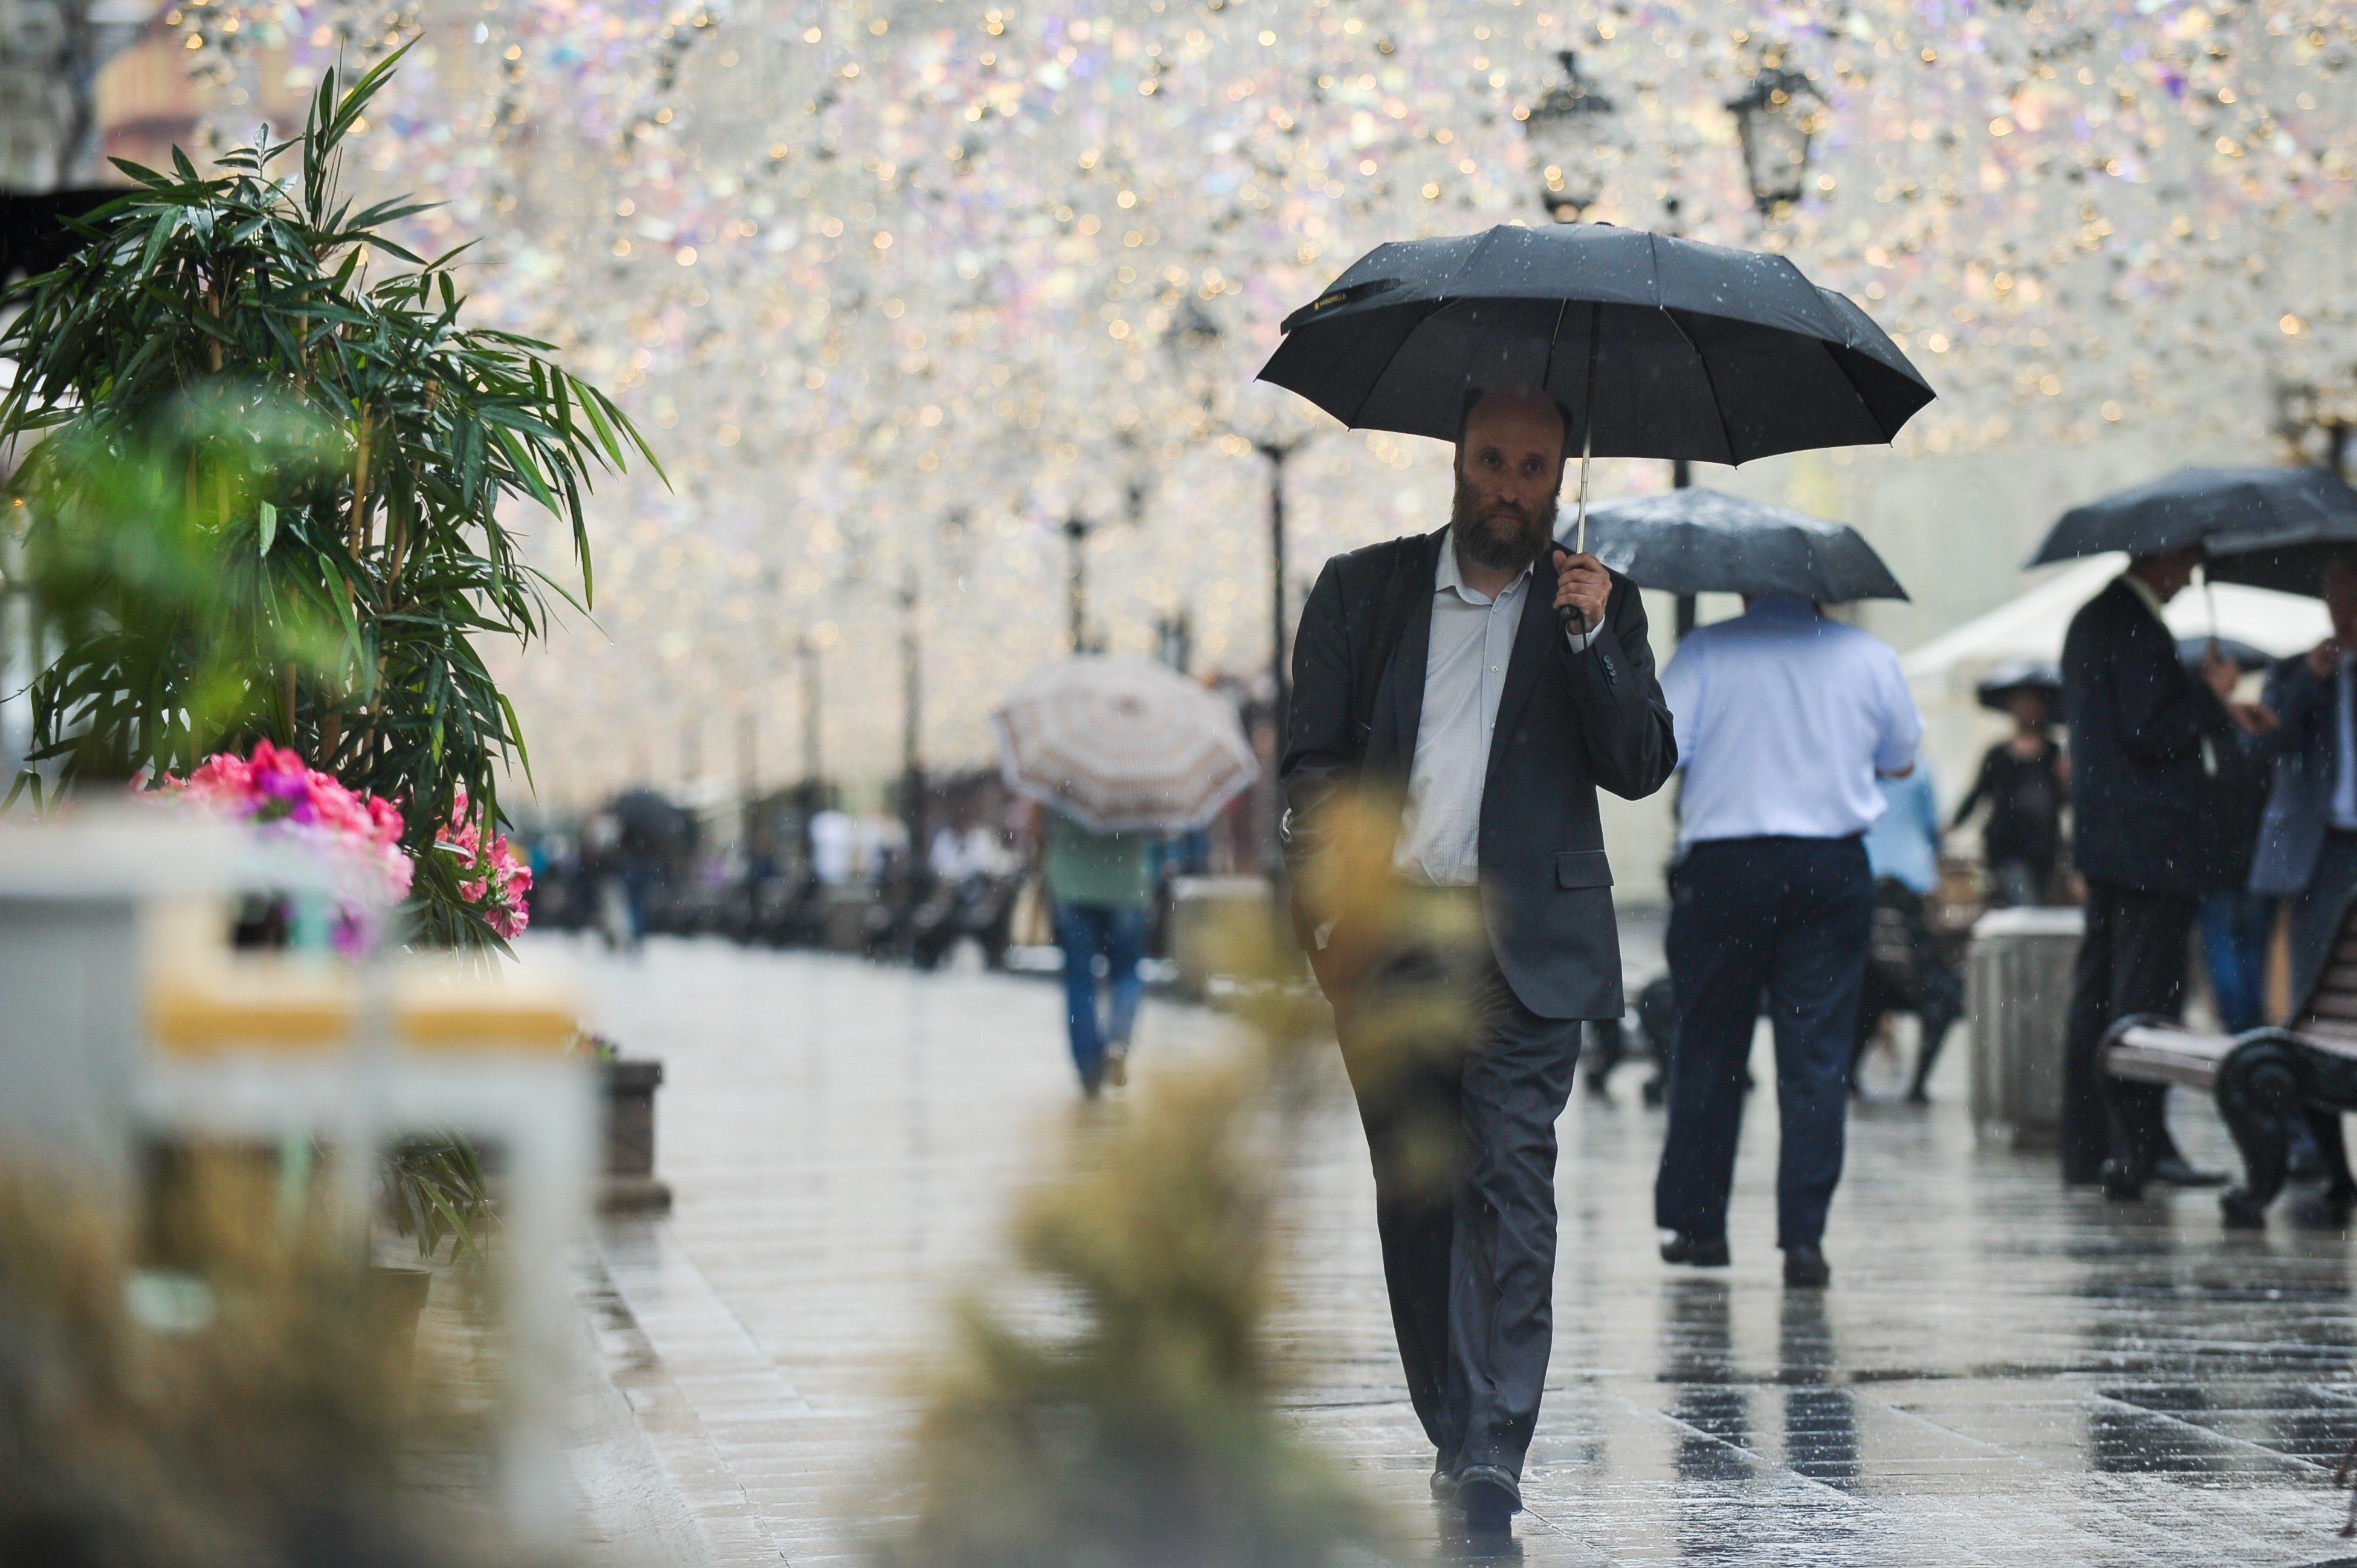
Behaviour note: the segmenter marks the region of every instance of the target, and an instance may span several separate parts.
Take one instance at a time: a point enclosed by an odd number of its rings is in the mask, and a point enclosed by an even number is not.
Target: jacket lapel
[[[1525,599],[1499,704],[1488,763],[1489,773],[1494,774],[1507,738],[1516,724],[1552,654],[1548,639],[1560,625],[1549,594],[1543,591],[1548,585],[1548,578],[1534,569],[1524,584]]]
[[[1446,530],[1426,536],[1409,559],[1409,582],[1403,593],[1406,611],[1391,666],[1383,682],[1389,697],[1377,703],[1374,736],[1371,736],[1370,762],[1390,768],[1404,781],[1412,769],[1419,728],[1429,654],[1429,642],[1438,553],[1446,540]]]

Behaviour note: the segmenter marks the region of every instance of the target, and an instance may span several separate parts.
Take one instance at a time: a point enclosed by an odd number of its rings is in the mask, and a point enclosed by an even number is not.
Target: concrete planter
[[[662,1062],[615,1058],[605,1063],[605,1120],[604,1161],[597,1199],[602,1211],[667,1211],[673,1197],[668,1186],[655,1176],[655,1094],[664,1077]]]

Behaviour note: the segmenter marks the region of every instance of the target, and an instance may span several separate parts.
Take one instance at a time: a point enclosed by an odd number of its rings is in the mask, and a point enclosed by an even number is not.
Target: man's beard
[[[1534,517],[1503,504],[1482,510],[1480,495],[1468,480],[1458,479],[1452,507],[1452,532],[1456,545],[1468,560],[1483,568],[1517,574],[1537,562],[1551,542],[1557,513],[1556,502],[1551,497]]]

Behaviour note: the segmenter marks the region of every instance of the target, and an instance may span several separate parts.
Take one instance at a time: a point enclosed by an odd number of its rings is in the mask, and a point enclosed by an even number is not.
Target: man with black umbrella
[[[2105,1081],[2097,1058],[2102,1039],[2115,1020],[2138,1013],[2175,1016],[2181,1007],[2191,929],[2201,897],[2222,885],[2213,796],[2222,768],[2233,765],[2244,736],[2272,724],[2265,709],[2228,701],[2239,671],[2213,649],[2197,678],[2183,666],[2162,607],[2190,584],[2204,553],[2193,544],[2135,556],[2126,571],[2078,612],[2066,633],[2061,675],[2072,772],[2075,865],[2087,883],[2085,919],[2065,1043],[2061,1153],[2064,1183],[2083,1186],[2114,1174],[2116,1196],[2131,1196],[2133,1168],[2177,1184],[2210,1180],[2189,1169],[2169,1135],[2164,1116],[2165,1085]]]
[[[1453,518],[1445,531],[1386,542],[1329,561],[1304,607],[1295,652],[1293,708],[1282,768],[1300,931],[1329,997],[1372,1155],[1386,1281],[1409,1394],[1437,1454],[1434,1494],[1456,1497],[1477,1533],[1507,1529],[1537,1417],[1550,1348],[1556,1230],[1554,1128],[1570,1091],[1581,1020],[1617,1017],[1621,1008],[1620,955],[1596,789],[1640,799],[1661,787],[1675,757],[1670,719],[1655,680],[1641,596],[1588,554],[1548,554],[1567,446],[1563,411],[1536,388],[1508,388],[1468,397],[1458,441]],[[1342,855],[1349,800],[1385,796],[1378,834],[1390,848],[1375,897],[1322,906],[1314,891]],[[1452,926],[1471,935],[1460,944],[1369,934],[1382,904],[1423,908],[1419,932]]]
[[[1743,616],[1690,634],[1664,674],[1685,777],[1666,948],[1678,1020],[1668,1079],[1668,1122],[1654,1195],[1663,1261],[1704,1268],[1728,1264],[1727,1208],[1743,1111],[1746,1067],[1764,993],[1774,1035],[1779,1115],[1778,1239],[1787,1286],[1816,1289],[1831,1278],[1821,1243],[1844,1158],[1850,1067],[1874,910],[1874,884],[1862,836],[1886,809],[1876,776],[1903,777],[1913,769],[1922,723],[1892,650],[1861,630],[1828,620],[1805,599],[1750,597]]]

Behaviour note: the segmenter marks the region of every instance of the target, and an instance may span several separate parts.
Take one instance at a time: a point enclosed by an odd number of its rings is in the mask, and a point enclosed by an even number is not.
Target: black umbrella
[[[2193,545],[2201,545],[2212,554],[2324,542],[2357,542],[2357,492],[2330,474],[2312,468],[2254,467],[2190,467],[2066,511],[2027,564],[2034,565],[2113,552],[2147,554]],[[2240,580],[2217,573],[2214,581]]]
[[[2061,694],[2060,671],[2052,665],[2029,660],[2013,660],[1992,668],[1976,685],[1976,699],[1980,706],[2000,712],[2009,712],[2010,698],[2020,692],[2036,692],[2046,698],[2050,716],[2057,711]]]
[[[1907,599],[1907,594],[1869,544],[1853,528],[1792,510],[1700,487],[1610,502],[1592,513],[1590,543],[1598,558],[1641,586],[1683,595],[1713,592],[1799,598],[1825,603],[1871,598]]]
[[[2212,552],[2205,560],[2204,573],[2208,582],[2237,584],[2315,597],[2321,596],[2325,570],[2334,558],[2357,551],[2357,536],[2268,546],[2257,549]]]
[[[2274,662],[2273,656],[2253,645],[2234,639],[2204,636],[2178,638],[2177,647],[2180,662],[2190,668],[2201,667],[2212,649],[2244,672],[2264,669]]]
[[[1589,456],[1686,458],[1729,464],[1799,449],[1887,442],[1933,394],[1903,352],[1846,296],[1813,286],[1790,260],[1603,225],[1564,224],[1381,245],[1353,264],[1314,302],[1293,315],[1260,378],[1299,393],[1347,424],[1455,440],[1469,394],[1512,383],[1542,386],[1577,424],[1582,454],[1581,522]]]

